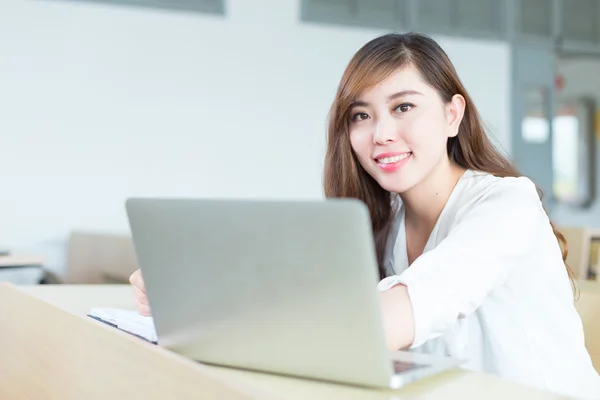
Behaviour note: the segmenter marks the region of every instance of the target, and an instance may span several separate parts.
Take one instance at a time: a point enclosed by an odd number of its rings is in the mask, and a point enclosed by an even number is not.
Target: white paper
[[[157,342],[157,335],[152,317],[143,316],[136,311],[111,308],[92,308],[89,315],[100,319],[116,326],[117,328],[141,337],[152,342]]]

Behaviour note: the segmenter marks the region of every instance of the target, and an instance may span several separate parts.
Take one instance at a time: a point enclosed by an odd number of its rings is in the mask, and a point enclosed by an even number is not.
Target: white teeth
[[[394,163],[398,162],[406,158],[412,154],[410,153],[406,153],[404,154],[392,157],[388,157],[377,159],[378,162],[383,164],[387,164]]]

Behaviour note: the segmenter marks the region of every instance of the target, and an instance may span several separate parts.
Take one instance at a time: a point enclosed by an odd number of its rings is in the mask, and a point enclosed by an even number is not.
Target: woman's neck
[[[433,228],[459,179],[464,174],[465,169],[456,165],[448,160],[445,160],[439,165],[421,182],[416,186],[400,195],[405,208],[405,223],[418,231],[431,231]]]

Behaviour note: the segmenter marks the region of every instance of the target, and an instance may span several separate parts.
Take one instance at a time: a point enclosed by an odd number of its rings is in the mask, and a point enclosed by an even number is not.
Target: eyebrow
[[[423,94],[417,91],[413,90],[405,90],[393,94],[389,96],[388,95],[387,102],[389,102],[398,98],[410,95],[423,95]],[[371,104],[370,103],[363,101],[359,100],[355,100],[355,101],[351,103],[350,108],[357,107],[367,107]]]

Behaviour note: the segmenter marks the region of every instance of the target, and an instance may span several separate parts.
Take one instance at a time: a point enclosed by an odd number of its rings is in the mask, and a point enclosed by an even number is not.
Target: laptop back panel
[[[378,280],[375,255],[368,211],[359,201],[344,199],[321,201],[273,201],[174,199],[129,199],[126,206],[137,256],[146,284],[160,344],[186,356],[206,363],[370,386],[387,387],[392,374],[392,365],[385,345],[376,287]]]

